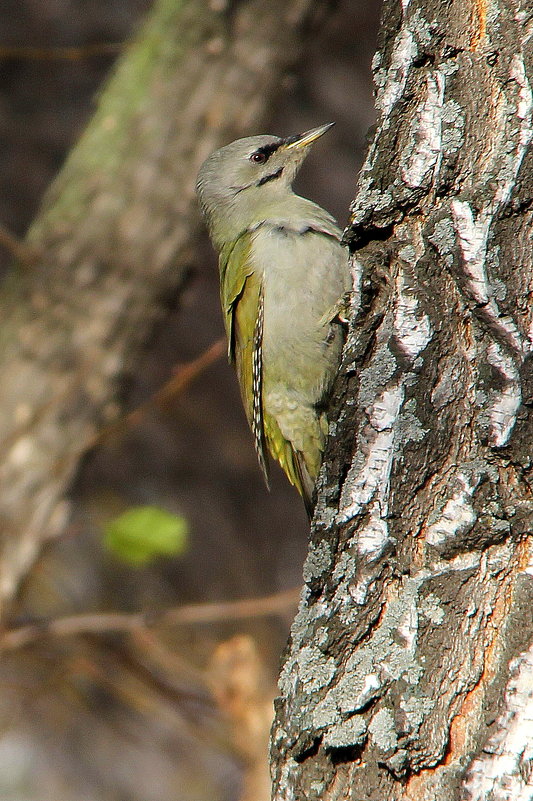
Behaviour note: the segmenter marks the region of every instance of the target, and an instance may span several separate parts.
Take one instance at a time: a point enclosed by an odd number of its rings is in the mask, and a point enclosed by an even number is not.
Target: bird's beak
[[[282,145],[283,149],[292,151],[304,149],[328,131],[335,123],[332,122],[310,130],[301,134],[287,138]]]

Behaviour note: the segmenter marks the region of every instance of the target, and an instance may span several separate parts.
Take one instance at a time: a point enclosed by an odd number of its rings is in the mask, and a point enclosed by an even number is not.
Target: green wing
[[[234,242],[224,246],[220,254],[220,271],[221,301],[228,340],[228,355],[230,362],[235,364],[244,407],[253,435],[258,457],[268,485],[268,464],[266,456],[267,447],[274,458],[279,462],[290,481],[298,489],[304,500],[309,517],[312,513],[312,493],[319,466],[325,436],[315,410],[310,408],[304,425],[312,440],[307,443],[306,454],[298,452],[282,432],[279,422],[265,410],[263,402],[263,375],[262,352],[263,324],[263,293],[262,276],[255,272],[252,261],[251,233],[246,231]]]
[[[251,234],[245,231],[235,242],[225,246],[221,251],[219,263],[220,273],[221,301],[228,341],[228,355],[230,362],[235,363],[244,407],[253,435],[259,461],[268,484],[268,468],[264,427],[262,393],[263,372],[262,364],[263,304],[263,290],[261,276],[255,272],[251,260]]]

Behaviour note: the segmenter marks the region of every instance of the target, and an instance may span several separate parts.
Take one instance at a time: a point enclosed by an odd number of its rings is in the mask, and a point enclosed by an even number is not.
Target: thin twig
[[[195,359],[179,368],[171,379],[143,403],[128,414],[111,423],[91,437],[80,443],[79,454],[84,453],[98,445],[114,434],[119,434],[140,422],[148,410],[159,404],[163,405],[186,389],[190,383],[222,355],[225,350],[224,338],[220,338]],[[79,374],[78,380],[37,409],[31,420],[16,428],[0,441],[0,450],[5,452],[11,448],[14,442],[28,431],[30,427],[36,425],[46,412],[61,400],[65,399],[82,385],[89,370],[86,364],[84,372]]]
[[[84,445],[84,449],[89,449],[101,443],[113,435],[121,433],[140,424],[148,411],[155,407],[163,408],[172,400],[185,391],[189,384],[212,364],[219,359],[226,349],[225,340],[221,338],[215,342],[194,360],[178,368],[174,376],[144,402],[128,413],[98,432],[91,441]]]
[[[146,612],[130,614],[120,613],[97,613],[73,615],[30,624],[7,630],[0,636],[0,651],[12,651],[45,639],[56,638],[87,634],[98,635],[113,633],[131,634],[141,632],[159,625],[173,626],[232,621],[255,617],[282,614],[297,604],[301,589],[298,587],[260,598],[187,605],[155,612]]]

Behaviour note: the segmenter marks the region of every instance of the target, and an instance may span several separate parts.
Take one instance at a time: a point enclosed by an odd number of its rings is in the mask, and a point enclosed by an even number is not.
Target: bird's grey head
[[[295,136],[284,138],[268,135],[249,137],[237,140],[213,153],[204,163],[199,172],[196,187],[202,209],[206,217],[213,239],[219,243],[243,230],[249,224],[280,202],[291,190],[291,184],[312,143],[331,127],[331,123]]]

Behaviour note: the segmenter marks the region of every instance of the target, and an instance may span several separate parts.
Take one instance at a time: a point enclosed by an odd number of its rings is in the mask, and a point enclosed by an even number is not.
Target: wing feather
[[[255,447],[268,486],[268,465],[264,427],[263,406],[263,357],[262,353],[263,331],[263,294],[262,277],[254,270],[251,255],[251,232],[245,232],[233,243],[225,247],[220,255],[221,298],[228,341],[228,354],[230,361],[235,364],[243,402],[247,418],[253,433]]]

